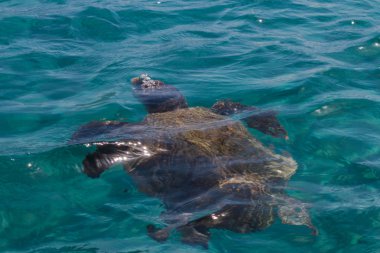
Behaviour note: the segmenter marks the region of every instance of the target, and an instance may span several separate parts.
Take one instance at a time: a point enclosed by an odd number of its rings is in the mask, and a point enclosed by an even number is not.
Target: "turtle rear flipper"
[[[273,223],[272,206],[257,202],[259,203],[251,205],[232,205],[228,204],[218,211],[200,218],[178,228],[176,229],[182,234],[182,242],[192,245],[199,245],[205,248],[208,248],[208,242],[211,236],[209,229],[216,228],[228,230],[243,234],[261,230]]]
[[[150,237],[155,240],[159,242],[163,242],[167,240],[169,236],[170,232],[173,229],[168,228],[158,229],[153,225],[151,224],[147,226],[147,232]]]
[[[210,238],[210,233],[206,227],[199,226],[195,226],[189,224],[178,227],[177,229],[181,234],[181,241],[186,244],[193,245],[198,245],[203,247],[207,249],[208,247],[208,242]],[[175,229],[175,226],[169,226],[161,229],[157,229],[154,225],[151,224],[147,226],[147,230],[148,236],[157,241],[158,242],[162,242],[166,241],[169,237],[171,231]]]
[[[208,242],[210,238],[211,235],[207,227],[200,226],[196,226],[186,225],[179,228],[178,229],[178,230],[181,234],[182,238],[181,241],[186,244],[193,245],[198,245],[203,247],[207,249],[208,247]]]
[[[316,227],[313,225],[309,214],[307,210],[307,205],[298,200],[288,197],[282,197],[281,202],[278,206],[278,214],[283,224],[296,225],[302,225],[306,226],[311,229],[313,235],[318,235],[318,231]]]
[[[254,115],[251,115],[242,119],[249,127],[254,128],[266,134],[268,134],[274,137],[284,138],[287,139],[288,137],[285,128],[281,125],[276,116],[277,113],[273,111],[262,111],[255,107],[244,105],[238,102],[234,102],[230,100],[218,100],[210,109],[215,113],[228,116],[238,113],[245,112],[254,112]]]

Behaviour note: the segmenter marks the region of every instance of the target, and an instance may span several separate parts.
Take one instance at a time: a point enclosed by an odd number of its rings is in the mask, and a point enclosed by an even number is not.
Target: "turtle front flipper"
[[[128,167],[135,167],[138,163],[155,155],[158,151],[151,150],[149,146],[144,146],[141,142],[137,141],[121,141],[117,142],[104,142],[96,143],[97,148],[95,152],[88,154],[84,160],[83,159],[84,173],[90,177],[95,178],[99,177],[104,171],[108,169],[112,166],[117,164],[121,164],[128,165]]]
[[[96,146],[96,151],[87,155],[83,161],[84,173],[93,178],[97,178],[106,170],[110,167],[116,164],[122,164],[134,165],[142,159],[154,155],[156,152],[150,149],[149,145],[144,145],[135,138],[144,138],[144,129],[140,124],[114,121],[94,121],[80,127],[72,136],[68,144],[84,144],[87,146]],[[103,141],[103,139],[119,139],[123,139],[119,141]]]
[[[282,196],[277,200],[279,201],[278,206],[278,214],[283,224],[296,225],[302,225],[306,226],[311,229],[313,235],[318,235],[318,231],[316,227],[312,223],[310,216],[307,210],[307,205],[298,200],[286,196]]]
[[[215,113],[228,116],[238,113],[247,112],[253,112],[253,115],[251,115],[242,119],[249,127],[254,128],[266,134],[268,134],[274,137],[284,138],[287,139],[288,137],[285,128],[281,125],[276,116],[276,112],[272,111],[262,111],[255,107],[244,105],[238,102],[234,102],[230,100],[218,100],[210,109]]]
[[[123,128],[128,127],[132,125],[131,123],[115,121],[92,121],[80,127],[72,136],[69,142],[69,144],[80,144],[91,143],[95,142],[100,141],[99,138],[104,137],[108,134],[112,133],[113,131],[122,129]]]

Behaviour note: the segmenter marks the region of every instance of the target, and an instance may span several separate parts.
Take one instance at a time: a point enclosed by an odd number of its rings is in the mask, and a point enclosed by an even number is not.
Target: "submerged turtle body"
[[[168,187],[169,193],[175,187],[181,187],[185,189],[194,182],[202,186],[210,185],[214,186],[220,181],[229,180],[236,175],[244,176],[251,175],[263,181],[274,180],[288,180],[298,167],[292,158],[279,155],[266,148],[248,132],[244,125],[239,122],[231,120],[224,116],[218,115],[206,108],[198,107],[193,107],[162,113],[149,114],[142,123],[145,125],[168,130],[156,135],[153,146],[148,148],[155,150],[159,149],[168,151],[159,154],[152,158],[147,167],[152,168],[153,163],[157,166],[156,170],[161,172],[168,168],[175,170],[169,172],[168,177],[173,177],[178,180],[184,176],[183,181],[178,185],[170,186],[170,182],[165,182],[163,187]],[[165,156],[170,157],[166,160],[171,164],[166,164]],[[153,189],[153,192],[159,192],[159,189]],[[139,172],[138,167],[132,171]],[[155,179],[153,175],[146,177]],[[192,181],[188,176],[195,177]],[[206,179],[212,181],[206,183]]]
[[[141,123],[132,124],[116,122],[92,123],[82,128],[73,136],[78,139],[105,132],[109,129],[129,129],[133,127],[141,127],[142,131],[151,130],[148,139],[145,133],[134,132],[134,140],[121,138],[119,142],[98,143],[97,150],[87,156],[83,163],[85,174],[96,178],[113,164],[122,163],[125,169],[135,182],[139,190],[149,195],[160,198],[166,206],[166,212],[161,216],[169,226],[158,230],[153,224],[147,227],[149,236],[159,241],[166,240],[171,230],[176,229],[181,233],[183,242],[207,246],[210,235],[209,228],[217,228],[226,229],[241,233],[245,233],[263,229],[273,222],[275,215],[274,209],[279,209],[278,214],[284,223],[296,225],[306,225],[315,231],[304,205],[300,202],[284,195],[284,187],[297,168],[297,164],[291,157],[276,154],[252,136],[241,122],[231,119],[227,116],[237,112],[254,110],[255,108],[228,101],[219,101],[211,109],[199,107],[189,108],[184,98],[174,87],[144,76],[132,81],[138,85],[135,95],[143,102],[149,113]],[[272,113],[259,113],[244,119],[247,125],[274,136],[286,137],[286,133]]]
[[[261,194],[270,194],[270,185],[275,181],[277,185],[286,182],[295,171],[297,167],[296,163],[292,158],[279,155],[264,147],[261,143],[251,136],[247,130],[240,122],[232,121],[224,116],[218,115],[205,108],[195,107],[160,113],[149,114],[142,124],[156,128],[167,129],[167,131],[158,133],[152,143],[144,142],[149,150],[165,150],[132,166],[127,163],[125,167],[137,184],[140,190],[148,194],[161,197],[165,203],[168,209],[179,209],[183,212],[193,210],[181,210],[189,208],[198,209],[197,205],[210,205],[210,198],[223,198],[224,192],[239,197],[243,190],[238,186],[236,192],[231,191],[230,186],[243,185],[247,188],[252,187],[262,188],[262,192],[253,192],[241,197],[243,200],[257,197]],[[195,198],[210,190],[215,191],[209,194],[208,198],[196,200]],[[189,201],[193,204],[188,207],[183,207],[183,201]]]

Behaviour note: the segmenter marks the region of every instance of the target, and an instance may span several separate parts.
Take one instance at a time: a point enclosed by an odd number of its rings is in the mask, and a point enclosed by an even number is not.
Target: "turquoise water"
[[[281,1],[263,0],[221,1],[137,1],[1,0],[0,5],[0,204],[0,252],[242,252],[380,252],[380,1],[307,1],[303,0]],[[150,223],[161,224],[162,203],[137,191],[132,181],[119,165],[94,181],[81,173],[81,161],[88,151],[84,146],[71,146],[66,143],[78,127],[92,120],[123,120],[132,122],[141,121],[146,113],[142,105],[132,96],[129,79],[143,72],[174,85],[182,91],[191,106],[211,106],[217,99],[228,98],[250,105],[276,110],[290,137],[288,141],[272,138],[255,131],[250,131],[266,144],[291,154],[299,165],[298,171],[290,180],[287,193],[309,204],[312,218],[319,231],[319,236],[312,236],[307,228],[285,225],[279,221],[264,231],[244,235],[222,230],[213,230],[208,250],[182,244],[176,233],[163,245],[146,236],[145,226]]]

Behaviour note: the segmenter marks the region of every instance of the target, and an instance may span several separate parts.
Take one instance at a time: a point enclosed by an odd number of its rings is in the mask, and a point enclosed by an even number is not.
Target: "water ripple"
[[[380,205],[377,197],[379,192],[380,96],[379,92],[380,64],[379,1],[312,1],[300,0],[282,1],[266,0],[248,1],[177,1],[163,0],[125,1],[15,0],[0,2],[0,171],[0,197],[4,200],[0,207],[0,251],[12,252],[204,252],[200,249],[181,244],[176,236],[167,243],[157,244],[146,236],[145,225],[151,221],[160,224],[161,203],[138,192],[130,178],[117,167],[98,180],[90,180],[81,173],[81,162],[88,150],[80,145],[69,145],[68,140],[81,125],[94,120],[118,120],[139,123],[146,114],[144,107],[131,95],[130,78],[144,72],[175,86],[184,94],[190,105],[210,107],[217,99],[226,98],[277,112],[290,137],[288,141],[274,139],[252,130],[252,134],[264,142],[292,155],[299,165],[299,170],[289,184],[289,193],[309,203],[311,212],[321,236],[313,238],[300,228],[291,228],[277,222],[269,229],[258,233],[243,235],[225,231],[214,231],[209,252],[247,252],[254,247],[258,252],[268,252],[276,248],[294,252],[375,252],[379,247]],[[197,128],[214,127],[213,123],[191,126]],[[243,115],[237,115],[233,120],[240,120]]]

